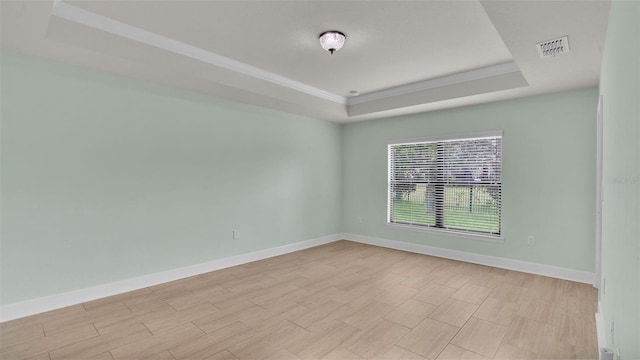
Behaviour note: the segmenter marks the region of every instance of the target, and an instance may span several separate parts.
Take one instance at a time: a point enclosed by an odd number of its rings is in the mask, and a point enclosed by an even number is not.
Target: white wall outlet
[[[605,295],[606,291],[606,278],[603,277],[602,280],[602,286],[601,284],[602,290],[601,288],[602,292],[602,295]]]
[[[233,230],[233,240],[237,240],[240,239],[240,235],[239,230]]]
[[[529,235],[527,238],[527,244],[530,246],[535,246],[536,243],[535,238],[533,235]]]
[[[614,338],[615,332],[614,333],[615,328],[615,324],[614,321],[611,321],[611,326],[610,330],[611,336],[611,343],[614,344],[615,342],[615,336]]]

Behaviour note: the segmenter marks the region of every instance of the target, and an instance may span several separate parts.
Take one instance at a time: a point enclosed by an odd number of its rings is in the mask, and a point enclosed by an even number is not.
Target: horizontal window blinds
[[[395,144],[389,144],[389,181],[388,194],[389,204],[388,223],[421,226],[457,231],[472,232],[493,235],[501,235],[501,198],[502,136],[489,136],[472,138],[440,140]]]

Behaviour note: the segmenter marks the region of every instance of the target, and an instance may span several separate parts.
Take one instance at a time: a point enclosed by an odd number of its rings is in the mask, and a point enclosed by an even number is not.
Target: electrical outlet
[[[606,278],[603,277],[602,282],[602,295],[605,295],[606,291]]]
[[[536,243],[535,238],[533,235],[529,235],[527,238],[527,244],[530,246],[535,246]]]
[[[233,240],[237,240],[240,239],[240,235],[239,230],[233,230]]]
[[[611,326],[610,330],[611,336],[611,343],[614,344],[615,342],[615,336],[614,338],[615,332],[614,333],[615,328],[615,324],[614,321],[611,321]]]

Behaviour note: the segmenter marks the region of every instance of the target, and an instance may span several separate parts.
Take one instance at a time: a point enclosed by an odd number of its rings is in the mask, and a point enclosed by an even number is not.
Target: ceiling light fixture
[[[322,48],[328,51],[332,54],[336,51],[340,50],[343,46],[346,40],[346,36],[342,32],[336,31],[326,31],[319,36],[319,40]]]

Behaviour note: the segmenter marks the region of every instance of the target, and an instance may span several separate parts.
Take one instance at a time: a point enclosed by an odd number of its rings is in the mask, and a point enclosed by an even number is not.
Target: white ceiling
[[[90,1],[59,0],[55,1],[0,1],[2,48],[252,104],[337,122],[350,122],[594,86],[598,84],[609,6],[609,1],[268,1]],[[570,53],[540,60],[534,44],[565,35],[569,37]],[[324,30],[342,30],[347,36],[345,47],[331,56],[319,46],[317,38]],[[350,97],[351,90],[359,91],[360,96]]]

